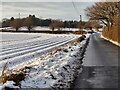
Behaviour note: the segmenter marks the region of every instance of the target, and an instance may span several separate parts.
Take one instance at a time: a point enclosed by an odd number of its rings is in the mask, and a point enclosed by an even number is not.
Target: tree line
[[[64,21],[60,20],[46,19],[42,19],[38,18],[34,15],[29,15],[28,17],[24,18],[16,18],[12,17],[9,19],[3,19],[2,22],[2,27],[12,27],[16,29],[16,31],[18,31],[20,27],[24,27],[24,26],[28,28],[29,32],[33,27],[38,26],[43,26],[50,27],[54,32],[54,28],[55,29],[61,30],[61,28],[79,28],[80,26],[84,27],[87,22],[86,21],[82,21],[82,22],[81,26],[80,23],[79,25],[80,21],[66,20]]]

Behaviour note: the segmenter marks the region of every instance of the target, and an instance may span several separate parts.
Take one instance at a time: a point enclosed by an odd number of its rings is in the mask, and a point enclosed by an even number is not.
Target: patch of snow
[[[45,27],[38,26],[31,28],[36,31],[36,30],[39,31],[50,31],[52,30],[48,27]]]
[[[75,46],[71,46],[63,47],[65,48],[61,51],[57,51],[54,55],[49,55],[49,53],[46,55],[42,55],[44,56],[35,59],[32,63],[32,65],[34,65],[30,71],[29,75],[25,80],[21,82],[22,87],[25,88],[46,88],[57,87],[62,87],[60,86],[59,85],[60,83],[65,84],[67,85],[62,86],[63,89],[63,87],[66,88],[70,88],[70,81],[74,80],[75,70],[80,66],[80,62],[79,58],[80,60],[79,48],[83,46],[85,43],[86,42],[82,42],[82,44],[79,44]],[[78,46],[79,45],[81,46]]]
[[[0,62],[0,69],[2,72],[2,68],[5,63],[7,62],[11,63],[9,64],[9,68],[16,68],[17,65],[18,67],[24,65],[22,64],[30,63],[28,62],[33,60],[32,59],[40,56],[41,55],[46,53],[52,49],[54,49],[69,42],[74,40],[78,38],[79,37],[81,36],[79,35],[80,36],[76,35],[78,36],[72,35],[63,35],[65,34],[59,35],[44,34],[36,33],[29,33],[31,34],[27,33],[3,33],[0,35],[7,36],[13,36],[12,41],[11,38],[10,37],[3,40],[1,41],[5,41],[7,42],[9,40],[11,41],[8,43],[5,43],[1,42],[2,46],[1,45]],[[17,37],[22,36],[23,38],[22,40],[20,37],[20,39]],[[19,41],[13,41],[14,40],[18,39],[17,40]],[[28,36],[28,37],[25,36],[29,35]],[[38,37],[35,37],[36,36]],[[29,38],[31,39],[28,39]]]
[[[27,27],[20,27],[19,30],[22,31],[28,31]]]
[[[66,43],[70,42],[80,37],[82,35],[72,35],[74,34],[66,35],[63,34],[59,35],[50,35],[50,36],[46,34],[33,34],[30,37],[31,38],[35,36],[33,35],[38,35],[38,37],[38,38],[33,39],[29,39],[29,34],[28,33],[28,38],[29,43],[21,39],[21,40],[19,41],[23,43],[18,43],[16,42],[12,44],[5,46],[3,46],[4,49],[0,57],[5,57],[8,59],[2,60],[0,62],[0,67],[1,71],[4,64],[8,61],[8,69],[14,70],[18,70],[22,68],[28,67],[32,67],[27,71],[29,71],[28,74],[24,80],[20,82],[21,86],[21,88],[58,88],[56,87],[65,88],[69,88],[70,86],[71,81],[73,81],[76,74],[80,72],[80,67],[81,63],[80,58],[81,58],[80,53],[80,48],[84,46],[86,42],[86,39],[79,43],[69,44],[66,45]],[[2,86],[9,86],[14,88],[14,84],[13,82],[9,83],[9,81],[3,85]],[[40,40],[40,39],[46,37],[43,35],[49,36],[48,38]],[[87,34],[86,37],[87,38],[91,35]],[[26,34],[22,33],[23,37]],[[5,39],[3,40],[9,40],[9,38]],[[6,53],[3,56],[2,54]],[[5,36],[7,34],[6,32]],[[39,35],[41,36],[40,38]],[[6,57],[11,57],[9,58]],[[62,83],[62,87],[61,85]],[[0,87],[1,88],[1,84]]]
[[[32,30],[37,31],[50,31],[52,30],[48,27],[42,26],[43,27],[39,26],[35,26],[37,27],[33,27]],[[80,29],[76,28],[61,28],[62,30],[69,31],[78,31]],[[9,30],[14,30],[15,32],[15,28],[11,27],[3,27],[5,28],[0,28],[0,30],[4,29]],[[18,29],[21,31],[28,31],[27,27],[22,27]],[[58,29],[55,29],[56,32]]]
[[[0,83],[0,90],[4,90],[5,87],[12,88],[18,88],[20,87],[13,85],[16,83],[12,81],[7,81],[6,83],[2,85]]]

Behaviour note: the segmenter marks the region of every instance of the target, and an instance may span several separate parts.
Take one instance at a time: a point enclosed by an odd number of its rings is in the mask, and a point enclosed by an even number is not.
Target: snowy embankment
[[[2,50],[0,54],[0,67],[1,75],[3,70],[4,65],[7,65],[7,68],[4,73],[7,73],[8,76],[11,75],[15,74],[19,72],[24,71],[25,75],[24,79],[23,79],[17,83],[17,86],[15,80],[12,81],[11,79],[7,80],[8,81],[3,83],[5,84],[0,84],[0,88],[8,87],[13,88],[69,88],[71,83],[73,80],[76,73],[76,72],[80,71],[80,62],[81,64],[80,57],[81,59],[80,53],[82,48],[85,44],[86,43],[86,39],[79,43],[78,42],[70,43],[69,42],[73,41],[82,36],[78,35],[79,36],[74,35],[50,35],[49,37],[49,34],[31,34],[33,35],[31,38],[31,35],[24,39],[22,38],[26,35],[21,34],[24,36],[19,39],[16,38],[18,37],[11,39],[13,38],[5,39],[7,38],[3,36],[6,35],[8,35],[12,33],[7,34],[3,33],[5,34],[1,37],[4,37],[0,43],[2,43],[3,46],[1,48]]]
[[[101,34],[101,38],[102,38],[116,45],[120,47],[120,43],[116,42],[105,37]]]

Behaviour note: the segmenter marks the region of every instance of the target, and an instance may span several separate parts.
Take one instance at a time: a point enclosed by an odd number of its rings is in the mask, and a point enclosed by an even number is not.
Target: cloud
[[[73,1],[69,0],[2,0],[2,2],[73,2],[71,1],[78,2],[95,2],[102,1],[102,2],[107,0],[71,0]],[[111,0],[111,1],[112,1],[113,0]]]
[[[14,17],[18,17],[18,13],[21,13],[21,17],[25,17],[29,15],[30,14],[34,14],[38,17],[49,18],[56,18],[60,19],[64,20],[63,19],[67,20],[68,19],[73,20],[71,19],[77,20],[79,19],[79,15],[76,12],[72,4],[72,2],[2,2],[2,18],[9,18],[13,16]],[[92,2],[75,2],[76,8],[78,9],[79,13],[80,14],[82,15],[84,20],[88,19],[85,16],[84,9],[87,7],[92,5],[94,3]]]

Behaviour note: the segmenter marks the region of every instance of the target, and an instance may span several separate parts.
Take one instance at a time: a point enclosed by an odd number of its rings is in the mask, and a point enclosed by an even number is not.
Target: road
[[[90,36],[90,39],[89,44],[86,50],[82,65],[83,69],[82,71],[76,79],[73,86],[73,90],[78,90],[93,89],[98,90],[98,88],[106,89],[111,90],[118,90],[118,64],[118,51],[120,51],[120,48],[117,46],[105,40],[100,37],[100,34],[96,33]]]

